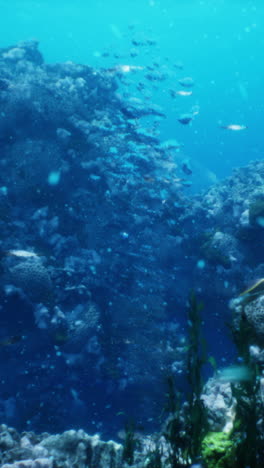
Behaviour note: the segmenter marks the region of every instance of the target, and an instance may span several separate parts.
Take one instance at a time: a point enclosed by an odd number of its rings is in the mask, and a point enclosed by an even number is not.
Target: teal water
[[[153,102],[162,106],[167,116],[166,120],[161,124],[161,139],[175,138],[184,144],[184,153],[193,161],[195,186],[202,186],[230,174],[232,168],[246,164],[250,160],[261,159],[263,154],[263,118],[264,104],[262,99],[264,70],[263,60],[264,30],[264,4],[259,0],[165,0],[161,1],[155,0],[41,0],[37,1],[21,0],[0,0],[0,13],[1,47],[8,46],[21,40],[36,38],[40,41],[40,49],[47,62],[75,61],[98,67],[108,67],[120,62],[144,66],[150,61],[157,58],[168,67],[176,62],[182,62],[184,66],[181,76],[191,76],[195,81],[194,95],[181,101],[170,99],[166,83],[161,83],[153,98]],[[157,45],[148,56],[141,53],[133,60],[129,55],[132,37],[149,37],[157,41]],[[199,114],[190,126],[183,126],[176,121],[179,111],[188,111],[194,104],[199,106]],[[219,124],[227,125],[232,123],[246,125],[248,129],[242,132],[228,132],[219,128]],[[123,55],[120,59],[104,58],[100,55],[104,50]]]

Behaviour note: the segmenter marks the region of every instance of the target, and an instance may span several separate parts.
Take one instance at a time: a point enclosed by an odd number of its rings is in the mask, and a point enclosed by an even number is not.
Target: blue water
[[[196,84],[193,96],[172,101],[169,97],[165,86],[161,83],[160,89],[156,91],[152,101],[162,106],[167,116],[161,127],[161,138],[175,138],[185,145],[184,152],[192,161],[195,171],[193,182],[195,187],[200,188],[230,174],[232,168],[246,164],[249,160],[261,158],[263,153],[262,118],[264,106],[262,102],[263,76],[264,67],[262,58],[263,48],[264,4],[258,0],[162,0],[110,0],[101,1],[69,0],[9,1],[0,1],[1,46],[7,46],[21,40],[36,38],[40,41],[40,48],[47,62],[75,61],[98,67],[110,66],[114,63],[126,63],[144,66],[151,59],[142,53],[135,59],[130,59],[131,37],[149,37],[157,41],[157,47],[153,49],[152,58],[160,58],[161,63],[171,64],[181,61],[185,67],[181,74],[193,77]],[[179,109],[186,111],[194,105],[199,105],[200,113],[190,126],[183,126],[176,121]],[[219,129],[219,123],[226,125],[235,123],[249,126],[246,132],[226,132]],[[124,58],[117,60],[111,57],[105,59],[99,56],[105,50],[123,54]]]

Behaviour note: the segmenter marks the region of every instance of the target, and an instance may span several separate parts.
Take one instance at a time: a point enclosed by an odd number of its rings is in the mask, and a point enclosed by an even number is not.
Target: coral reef
[[[31,301],[35,303],[49,303],[52,301],[53,291],[52,282],[48,270],[40,261],[33,260],[29,260],[20,262],[16,265],[9,269],[8,281],[12,284],[18,288],[21,288]]]
[[[19,435],[15,430],[4,425],[0,426],[0,445],[2,450],[0,456],[1,466],[7,468],[47,468],[58,467],[70,468],[73,466],[80,468],[84,468],[88,466],[92,468],[103,468],[107,467],[120,468],[122,465],[122,446],[112,441],[107,442],[103,442],[98,435],[90,436],[81,430],[77,431],[73,430],[67,431],[59,435],[55,435],[43,434],[38,436],[32,433],[26,433]]]
[[[263,294],[241,296],[232,303],[235,340],[240,358],[253,370],[254,382],[221,383],[215,375],[202,389],[201,367],[207,361],[198,332],[200,324],[206,320],[206,339],[218,359],[232,360],[225,346],[224,322],[229,319],[228,300],[239,295],[250,281],[264,276],[263,249],[263,202],[264,162],[257,161],[234,171],[230,177],[202,194],[187,197],[185,193],[186,181],[180,178],[177,160],[180,151],[177,142],[160,143],[157,133],[145,129],[141,119],[147,117],[153,124],[165,115],[152,104],[129,100],[121,94],[123,76],[122,68],[96,69],[72,63],[46,64],[33,40],[0,50],[0,148],[1,302],[0,365],[2,390],[0,404],[1,420],[26,432],[24,437],[2,425],[2,463],[17,466],[49,466],[51,456],[55,466],[98,466],[109,463],[114,467],[123,464],[121,446],[104,442],[81,431],[71,431],[55,436],[36,436],[35,432],[62,432],[68,427],[82,427],[91,433],[116,434],[130,415],[136,416],[136,423],[155,430],[163,400],[162,381],[169,373],[186,394],[186,385],[191,396],[181,411],[167,423],[179,444],[187,442],[186,433],[195,439],[193,446],[180,448],[177,454],[179,463],[184,452],[186,463],[199,456],[201,438],[194,423],[203,419],[203,405],[207,408],[209,429],[221,435],[204,437],[204,458],[212,464],[207,443],[216,451],[226,447],[230,457],[228,432],[238,421],[253,421],[255,440],[262,442],[263,420],[255,421],[256,409],[263,409]],[[194,286],[205,302],[202,318],[198,316],[199,304],[192,300],[188,318],[184,312],[189,291]],[[128,462],[143,464],[132,433],[129,442],[135,452]],[[151,439],[149,460],[164,461]],[[33,258],[19,257],[9,253],[15,250],[34,253]],[[166,457],[170,448],[167,440],[157,437]],[[237,432],[244,445],[250,441],[249,430],[243,440],[240,428]],[[186,325],[191,333],[186,343]],[[250,397],[250,389],[254,392],[255,400]]]
[[[124,418],[114,416],[127,410],[127,401],[133,397],[134,408],[145,420],[157,417],[158,405],[146,397],[143,388],[157,388],[157,400],[163,398],[158,386],[167,370],[181,376],[184,364],[184,336],[176,315],[171,321],[175,301],[173,291],[176,272],[170,251],[174,250],[175,260],[181,252],[180,244],[174,239],[175,223],[184,203],[184,185],[177,176],[178,168],[175,158],[178,147],[165,149],[160,143],[159,138],[142,127],[141,117],[152,119],[163,118],[163,112],[150,103],[131,102],[122,96],[123,69],[96,69],[73,63],[45,64],[35,40],[0,49],[0,148],[1,154],[0,199],[1,249],[1,283],[0,293],[5,310],[0,338],[8,344],[10,336],[20,336],[21,340],[5,348],[0,367],[5,373],[6,353],[13,367],[13,377],[9,375],[3,381],[2,419],[9,424],[14,424],[17,417],[18,429],[60,431],[77,420],[87,430],[102,429],[102,420],[108,420],[103,427],[115,434]],[[7,253],[16,249],[34,252],[35,258],[14,257]],[[14,400],[12,380],[21,375],[16,391],[24,395],[23,399]],[[48,370],[52,393],[46,392],[47,381],[42,370]],[[7,401],[15,401],[12,412]],[[14,358],[17,353],[23,357],[23,362]]]

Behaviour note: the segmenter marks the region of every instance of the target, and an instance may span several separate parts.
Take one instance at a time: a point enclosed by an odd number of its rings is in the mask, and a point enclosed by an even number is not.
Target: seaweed
[[[188,445],[188,439],[186,433],[185,421],[181,411],[182,405],[182,398],[180,393],[176,392],[174,380],[173,376],[168,376],[167,379],[168,393],[166,393],[166,400],[165,411],[168,411],[169,416],[166,421],[165,427],[163,434],[170,447],[170,451],[168,456],[166,462],[170,464],[171,468],[180,468],[183,466],[183,462],[188,463],[188,458],[187,454],[188,450],[187,443]]]
[[[163,467],[162,460],[162,451],[159,446],[156,446],[155,449],[148,454],[146,459],[144,463],[144,467],[147,468],[161,468]]]
[[[232,384],[232,392],[237,401],[235,422],[232,437],[237,446],[237,466],[243,468],[249,466],[252,468],[261,468],[263,464],[264,443],[261,436],[258,426],[259,415],[262,404],[257,397],[260,393],[260,378],[261,372],[260,365],[253,360],[250,354],[249,349],[252,340],[253,332],[252,327],[246,319],[243,313],[242,314],[238,330],[233,330],[233,338],[240,355],[250,371],[251,379],[248,381]]]
[[[205,434],[208,430],[207,413],[201,398],[203,388],[202,369],[207,362],[207,358],[205,341],[201,334],[201,320],[200,313],[203,308],[203,303],[197,301],[196,294],[192,291],[189,297],[188,317],[189,329],[189,336],[188,340],[189,346],[187,356],[187,378],[190,389],[188,400],[189,409],[188,424],[188,432],[190,442],[188,448],[188,456],[193,461],[199,457],[201,452],[201,444]]]
[[[245,382],[238,385],[232,385],[232,392],[237,401],[235,422],[232,437],[237,446],[236,456],[237,458],[237,467],[245,468],[249,466],[252,468],[261,468],[263,465],[259,458],[260,456],[261,442],[257,427],[258,415],[258,403],[257,399],[258,385],[257,380],[255,375],[250,382]]]
[[[259,468],[263,465],[264,443],[258,426],[260,413],[263,409],[260,399],[260,385],[261,369],[259,364],[253,361],[249,351],[253,332],[243,313],[239,329],[232,328],[232,337],[240,356],[243,360],[244,364],[249,370],[249,380],[232,383],[232,392],[236,400],[236,412],[233,429],[229,433],[209,431],[208,416],[201,397],[203,389],[203,379],[202,374],[204,365],[209,362],[215,370],[217,364],[213,357],[207,358],[206,345],[201,332],[202,321],[200,313],[203,308],[203,304],[197,300],[195,293],[191,292],[189,297],[188,314],[188,324],[187,371],[186,376],[189,388],[187,401],[183,401],[183,396],[176,390],[173,376],[167,376],[167,387],[165,411],[169,413],[163,434],[169,447],[169,453],[162,457],[160,452],[153,456],[153,465],[146,465],[151,467],[162,466],[162,460],[172,468],[181,468],[191,463],[198,463],[202,460],[207,468]]]
[[[123,461],[125,461],[128,465],[132,465],[134,461],[134,454],[137,444],[137,440],[135,437],[134,424],[132,423],[127,423],[125,427],[125,437],[123,450],[122,457]]]
[[[168,376],[167,381],[168,391],[166,395],[167,399],[166,409],[170,415],[166,423],[166,427],[164,433],[165,439],[169,443],[171,450],[168,461],[172,468],[179,468],[191,462],[198,461],[201,453],[201,446],[204,436],[208,430],[207,415],[201,396],[203,387],[202,370],[204,365],[208,361],[205,347],[205,342],[201,333],[201,322],[200,312],[203,308],[203,304],[197,301],[195,293],[191,292],[189,297],[188,316],[188,321],[189,329],[188,333],[187,362],[187,380],[189,387],[189,391],[187,401],[183,404],[181,394],[176,392],[173,376]]]

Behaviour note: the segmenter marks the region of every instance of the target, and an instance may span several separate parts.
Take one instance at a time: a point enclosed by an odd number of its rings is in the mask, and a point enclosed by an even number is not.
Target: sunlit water
[[[153,95],[152,101],[162,106],[167,118],[161,125],[161,139],[175,138],[184,144],[184,152],[191,160],[194,168],[193,183],[197,189],[230,174],[232,168],[246,164],[249,160],[261,159],[263,152],[263,116],[264,106],[262,95],[264,68],[262,56],[263,50],[264,5],[262,1],[240,0],[102,0],[70,0],[11,1],[1,0],[0,7],[1,48],[25,39],[36,38],[40,41],[40,48],[47,62],[75,61],[98,67],[108,67],[120,62],[143,66],[156,59],[169,68],[176,62],[182,62],[184,66],[181,76],[191,76],[195,81],[193,96],[181,99],[171,100],[167,89],[168,83],[158,83],[159,87]],[[139,50],[137,58],[130,58],[131,40],[134,36],[155,39],[157,45],[148,56]],[[188,112],[194,105],[199,107],[199,113],[190,125],[183,126],[176,120],[180,112]],[[249,126],[245,132],[230,132],[220,129],[221,125],[238,124]],[[105,51],[111,52],[110,57],[104,58],[100,55]],[[113,53],[123,55],[118,59],[113,58]],[[133,79],[141,80],[137,74]]]

